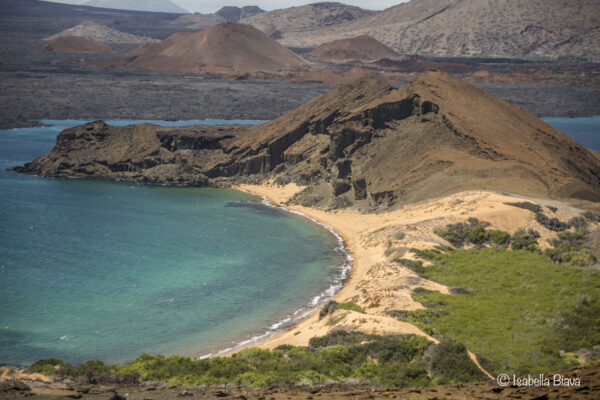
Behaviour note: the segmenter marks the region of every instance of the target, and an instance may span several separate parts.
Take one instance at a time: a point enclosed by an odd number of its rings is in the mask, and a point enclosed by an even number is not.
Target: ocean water
[[[596,150],[600,150],[600,116],[595,116],[593,117],[571,118],[541,118],[547,123],[568,135],[584,146]]]
[[[348,261],[333,233],[301,216],[262,204],[261,199],[236,191],[223,189],[154,187],[101,181],[50,179],[20,175],[5,169],[30,161],[52,149],[59,130],[86,121],[43,121],[52,127],[19,129],[0,132],[0,364],[26,365],[40,358],[57,357],[73,363],[95,358],[113,363],[135,359],[140,353],[202,355],[218,351],[269,333],[319,305],[343,279],[342,266]],[[139,121],[108,121],[122,125]],[[160,123],[166,125],[186,123]]]

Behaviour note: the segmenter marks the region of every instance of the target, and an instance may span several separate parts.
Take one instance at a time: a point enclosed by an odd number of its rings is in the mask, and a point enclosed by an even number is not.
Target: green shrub
[[[43,373],[44,369],[49,365],[55,371],[61,366],[65,364],[61,359],[55,358],[48,358],[46,359],[42,359],[35,362],[28,367],[29,371],[33,373]]]
[[[508,246],[510,242],[510,235],[506,232],[499,230],[493,230],[489,231],[489,239],[492,244],[498,246]]]
[[[539,251],[539,248],[537,240],[540,236],[538,232],[532,229],[525,230],[523,229],[518,229],[511,237],[511,249],[516,250]]]
[[[598,261],[592,251],[588,248],[586,248],[588,231],[584,228],[573,232],[567,231],[558,233],[557,237],[551,241],[553,248],[545,249],[544,254],[555,262],[583,267],[589,266],[594,264]]]
[[[433,376],[437,376],[443,378],[444,383],[449,384],[482,380],[486,377],[473,362],[469,357],[466,347],[463,344],[454,342],[452,339],[444,339],[439,344],[431,346],[426,353],[425,359],[428,361],[429,369]]]
[[[418,274],[422,273],[423,269],[424,269],[422,261],[418,260],[417,261],[408,259],[398,259],[400,260],[395,260],[404,266],[410,269],[416,273]]]
[[[106,365],[102,361],[98,360],[90,360],[80,365],[77,369],[77,374],[80,375],[92,376],[97,377],[101,377],[106,376],[110,374],[112,370],[111,366]]]
[[[353,302],[345,302],[343,303],[339,303],[338,306],[339,309],[348,310],[357,312],[361,313],[365,313],[364,309],[355,303]]]
[[[319,315],[319,319],[321,319],[327,315],[333,313],[338,308],[338,304],[337,302],[332,300],[327,303],[320,311]]]
[[[411,250],[415,255],[417,257],[425,260],[432,261],[438,259],[441,252],[437,250],[433,249],[411,249]]]
[[[477,226],[472,227],[467,236],[468,241],[473,244],[476,245],[481,245],[488,241],[489,237],[489,235],[486,231],[484,227],[481,225],[477,225]]]
[[[490,223],[480,221],[475,218],[469,218],[466,222],[462,222],[446,225],[446,227],[434,230],[437,235],[442,237],[456,247],[461,247],[468,243],[471,243],[476,245],[480,245],[488,241],[488,236],[485,229]]]

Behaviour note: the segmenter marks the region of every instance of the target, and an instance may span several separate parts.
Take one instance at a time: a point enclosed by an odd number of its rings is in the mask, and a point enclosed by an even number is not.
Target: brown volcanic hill
[[[281,183],[293,181],[307,188],[294,199],[302,204],[342,208],[352,204],[365,209],[384,209],[392,206],[470,189],[489,189],[542,197],[600,201],[600,160],[572,139],[520,108],[503,101],[453,76],[440,72],[429,72],[396,89],[382,82],[364,81],[340,87],[273,121],[254,127],[202,127],[170,129],[149,125],[117,128],[98,122],[65,130],[58,136],[57,145],[51,153],[25,166],[23,172],[47,176],[88,176],[176,184],[226,184],[243,180],[253,174],[253,181],[275,179]]]
[[[374,12],[357,7],[335,2],[322,2],[301,6],[275,10],[250,17],[241,20],[241,22],[255,26],[258,29],[277,39],[284,37],[290,34],[303,36],[302,35],[318,28],[334,26],[372,14]],[[296,43],[300,47],[304,46],[300,43]]]
[[[367,62],[387,58],[394,58],[399,56],[396,52],[375,39],[367,35],[363,35],[357,37],[342,39],[320,45],[309,54],[324,60],[334,62],[354,60]]]
[[[112,52],[114,49],[106,44],[82,37],[72,36],[61,36],[38,45],[37,48],[43,51],[50,51],[64,53],[99,53],[99,54]]]
[[[147,71],[166,71],[224,73],[283,72],[296,69],[306,62],[295,54],[252,26],[234,23],[222,23],[198,32],[185,32],[175,33],[160,43],[152,44],[146,44],[123,56],[113,59],[104,65],[109,66],[128,66]]]
[[[600,60],[600,3],[596,0],[518,0],[412,0],[366,17],[324,29],[315,29],[299,33],[293,32],[283,36],[281,43],[287,46],[313,46],[340,38],[365,34],[372,36],[401,54],[421,55],[443,57],[497,57],[531,59],[555,59],[559,57],[580,57],[595,61]]]

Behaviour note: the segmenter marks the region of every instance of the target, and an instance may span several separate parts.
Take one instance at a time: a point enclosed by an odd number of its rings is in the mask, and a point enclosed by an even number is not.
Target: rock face
[[[532,0],[413,0],[387,9],[372,15],[332,27],[284,35],[282,43],[288,46],[314,46],[325,42],[350,36],[370,35],[401,54],[446,57],[493,57],[535,59],[555,59],[561,57],[579,57],[595,61],[600,61],[600,26],[599,22],[600,4],[597,0],[548,0],[544,1]]]
[[[113,48],[105,44],[90,39],[74,36],[62,36],[48,41],[36,47],[43,51],[50,51],[64,53],[89,53],[104,54],[115,50]]]
[[[338,88],[273,121],[255,127],[197,127],[168,129],[146,124],[127,127],[109,127],[101,121],[65,130],[59,135],[54,151],[23,167],[22,172],[47,176],[66,176],[126,179],[143,182],[190,185],[221,185],[250,179],[254,181],[273,179],[280,183],[294,182],[307,187],[293,199],[302,204],[329,207],[354,205],[367,209],[385,209],[401,204],[470,189],[490,189],[541,197],[582,199],[600,201],[600,160],[575,141],[520,108],[500,100],[461,80],[441,72],[428,72],[398,89],[377,81],[363,81]]]
[[[249,25],[233,23],[222,23],[198,32],[185,32],[175,33],[160,43],[144,45],[124,56],[116,58],[104,65],[108,67],[119,66],[128,66],[147,71],[171,71],[182,72],[227,73],[282,72],[296,69],[300,66],[306,64],[304,60],[263,33]]]
[[[399,56],[395,51],[370,36],[364,35],[347,39],[336,40],[332,42],[324,43],[311,52],[309,54],[326,61],[339,62],[356,60],[366,62],[389,58],[395,58]]]
[[[188,13],[188,11],[180,7],[174,3],[168,0],[91,0],[83,4],[87,6],[115,9],[133,10],[138,11],[160,12],[173,13],[182,13],[180,14]]]
[[[66,36],[73,36],[85,38],[99,42],[105,43],[128,44],[139,44],[157,42],[159,41],[152,38],[134,35],[122,32],[101,24],[90,21],[84,21],[82,23],[46,38],[44,40],[49,41]]]

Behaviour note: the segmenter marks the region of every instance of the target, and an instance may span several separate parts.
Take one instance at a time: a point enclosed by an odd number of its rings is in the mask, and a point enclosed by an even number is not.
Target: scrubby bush
[[[442,253],[438,250],[434,249],[411,249],[411,250],[415,255],[417,257],[426,260],[432,261],[438,259],[441,254]]]
[[[526,209],[535,213],[539,213],[542,212],[542,207],[539,205],[534,203],[528,202],[509,202],[505,203],[505,204],[516,207]]]
[[[475,218],[470,218],[465,222],[461,222],[453,224],[450,224],[443,228],[436,229],[433,231],[456,247],[461,247],[468,243],[479,245],[485,243],[488,239],[485,229],[489,224],[489,223],[481,221]]]
[[[408,259],[400,259],[396,261],[408,268],[414,272],[418,274],[422,273],[424,269],[422,261],[418,260],[417,261]]]
[[[538,251],[539,249],[537,240],[540,236],[538,232],[532,229],[524,230],[526,229],[518,229],[511,237],[511,248],[514,250],[519,250]]]
[[[558,209],[557,207],[551,206],[546,206],[547,209],[554,213],[556,213]]]
[[[386,314],[401,321],[405,319],[408,315],[408,311],[404,310],[390,310],[386,311]]]
[[[541,212],[536,214],[535,218],[538,223],[548,229],[553,231],[560,232],[570,228],[569,224],[561,221],[557,218],[550,218]]]
[[[319,314],[319,319],[321,319],[327,315],[333,313],[338,308],[338,304],[337,302],[332,300],[327,303],[321,310]]]
[[[339,309],[348,310],[357,312],[361,313],[365,313],[364,309],[357,304],[353,302],[349,301],[350,302],[339,303],[338,306]]]
[[[498,246],[508,246],[510,241],[510,235],[506,232],[499,230],[493,230],[489,231],[489,240],[493,245]]]
[[[394,239],[400,241],[404,239],[405,237],[405,233],[400,231],[397,231],[393,236]]]
[[[478,225],[473,227],[470,231],[467,236],[468,241],[473,244],[476,245],[481,245],[488,241],[489,237],[489,235],[486,231],[484,227],[482,225]]]
[[[454,342],[452,339],[444,339],[439,344],[431,346],[425,354],[425,359],[428,363],[429,369],[433,375],[442,377],[444,381],[439,383],[443,383],[448,384],[481,380],[485,379],[485,375],[477,367],[469,357],[466,347],[463,344]]]
[[[583,215],[586,220],[592,223],[596,223],[600,222],[600,212],[594,211],[586,211]]]
[[[395,261],[398,259],[402,258],[404,255],[408,250],[406,247],[390,247],[386,249],[384,253],[386,257],[390,257]]]
[[[552,240],[553,248],[546,249],[543,253],[555,262],[583,267],[595,264],[597,260],[592,251],[586,247],[588,231],[584,229],[580,229],[573,232],[567,231],[558,233],[557,238]]]
[[[572,217],[568,222],[569,225],[577,230],[586,228],[588,224],[587,223],[586,219],[583,217]]]

